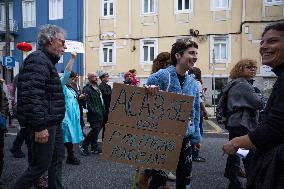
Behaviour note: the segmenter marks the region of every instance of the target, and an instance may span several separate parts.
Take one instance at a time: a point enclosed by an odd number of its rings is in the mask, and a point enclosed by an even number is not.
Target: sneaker
[[[97,149],[99,150],[95,150],[93,154],[102,154],[103,153],[102,149]]]
[[[88,156],[90,153],[88,149],[83,147],[81,144],[79,147],[81,154],[81,155],[86,156]]]
[[[96,149],[98,150],[91,150],[91,153],[94,154],[102,154],[102,150],[100,149]]]
[[[70,157],[72,158],[68,157],[67,156],[66,163],[68,164],[75,165],[79,165],[80,164],[80,160],[79,159],[75,157]]]
[[[175,181],[176,180],[176,176],[171,172],[170,172],[167,174],[168,180]]]
[[[23,150],[19,149],[11,148],[10,151],[12,153],[13,157],[18,158],[24,158],[25,156],[25,154],[21,151]]]

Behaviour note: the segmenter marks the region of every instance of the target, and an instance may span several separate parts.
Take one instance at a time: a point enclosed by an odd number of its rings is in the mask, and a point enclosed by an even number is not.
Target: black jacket
[[[65,110],[65,104],[63,91],[60,79],[55,66],[59,59],[49,53],[45,50],[39,49],[28,56],[25,60],[22,66],[18,77],[17,100],[17,117],[21,125],[31,129],[33,131],[41,131],[49,127],[59,126],[64,118]]]
[[[249,133],[249,137],[252,142],[257,148],[259,150],[263,151],[270,150],[275,147],[280,145],[280,144],[284,143],[284,97],[283,99],[284,93],[284,63],[279,66],[273,70],[278,77],[273,87],[272,92],[269,98],[264,111],[263,120],[263,124],[257,128],[253,131]]]
[[[278,77],[276,82],[273,87],[272,92],[268,100],[265,110],[263,118],[263,124],[259,127],[249,133],[249,137],[252,142],[256,147],[257,149],[251,161],[251,165],[248,171],[247,178],[248,181],[247,186],[248,189],[280,189],[284,188],[284,107],[284,63],[279,66],[273,70]]]
[[[99,86],[100,91],[101,91],[105,107],[106,113],[107,116],[108,114],[111,100],[111,96],[112,92],[111,86],[104,82],[102,82]]]

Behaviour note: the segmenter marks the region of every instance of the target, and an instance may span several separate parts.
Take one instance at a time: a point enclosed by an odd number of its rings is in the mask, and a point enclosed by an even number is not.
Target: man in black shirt
[[[268,100],[263,117],[262,125],[254,130],[243,136],[235,138],[223,145],[223,150],[225,154],[235,154],[239,148],[244,148],[256,151],[255,152],[251,163],[251,167],[249,167],[247,188],[260,189],[274,189],[283,188],[284,184],[284,107],[284,49],[284,23],[278,23],[266,27],[263,33],[259,51],[261,55],[263,65],[267,65],[273,68],[272,70],[278,77],[276,82],[273,87],[272,92]]]

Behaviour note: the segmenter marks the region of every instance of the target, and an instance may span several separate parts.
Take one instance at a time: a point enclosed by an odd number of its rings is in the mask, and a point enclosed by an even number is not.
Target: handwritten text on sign
[[[84,53],[84,47],[83,43],[78,41],[67,40],[65,41],[67,49],[66,48],[65,52],[73,52],[80,53]]]
[[[112,95],[112,100],[109,113],[109,122],[114,123],[119,123],[119,125],[123,125],[155,131],[173,133],[184,135],[185,133],[192,106],[193,97],[171,93],[162,92],[158,92],[154,97],[150,95],[145,92],[145,88],[131,86],[120,84],[114,83],[114,89]]]
[[[114,84],[108,124],[106,125],[106,129],[103,147],[103,157],[117,162],[124,163],[140,167],[172,170],[176,169],[183,138],[187,127],[189,117],[191,110],[193,97],[163,92],[159,92],[154,97],[147,94],[144,88],[137,87],[120,84]]]

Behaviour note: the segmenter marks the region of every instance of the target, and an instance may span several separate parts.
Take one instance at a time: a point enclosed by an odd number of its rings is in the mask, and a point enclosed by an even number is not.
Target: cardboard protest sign
[[[103,158],[112,160],[116,162],[133,165],[138,167],[151,168],[164,169],[171,170],[175,170],[176,168],[179,157],[179,153],[181,148],[183,136],[179,135],[170,134],[162,133],[154,133],[150,131],[143,130],[130,127],[120,127],[114,124],[106,124],[106,132],[104,137],[103,150]]]
[[[84,46],[82,42],[69,40],[65,40],[65,42],[67,49],[66,48],[65,52],[73,52],[80,53],[84,53]]]
[[[186,130],[186,126],[188,122],[190,112],[192,108],[193,98],[186,95],[174,94],[175,93],[160,92],[156,95],[152,96],[146,93],[145,88],[126,85],[120,84],[115,83],[112,94],[112,100],[111,105],[109,111],[109,117],[108,121],[112,123],[116,123],[123,126],[128,126],[154,131],[172,133],[184,135]]]
[[[193,97],[178,94],[163,92],[159,92],[154,96],[149,95],[144,88],[114,83],[112,94],[112,99],[109,111],[108,123],[106,127],[105,136],[103,146],[103,157],[117,162],[124,163],[140,167],[149,168],[154,168],[171,170],[175,170],[177,165],[183,138],[186,131],[192,107]]]

